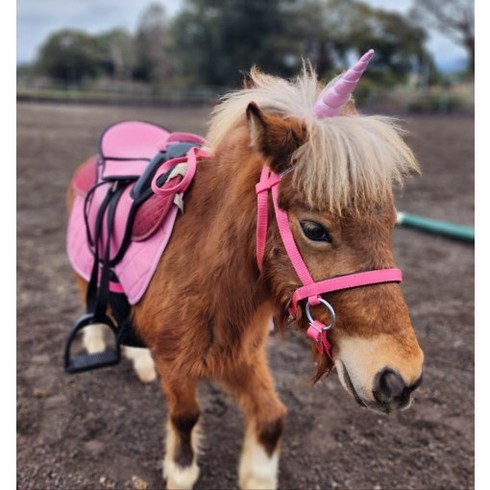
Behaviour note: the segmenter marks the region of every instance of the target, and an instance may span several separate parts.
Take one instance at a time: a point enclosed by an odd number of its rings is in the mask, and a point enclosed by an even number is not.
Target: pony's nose
[[[411,392],[419,386],[421,381],[421,378],[411,386],[407,386],[400,374],[389,368],[385,368],[376,375],[373,388],[373,394],[378,403],[384,407],[391,410],[397,408],[403,408],[409,404]]]

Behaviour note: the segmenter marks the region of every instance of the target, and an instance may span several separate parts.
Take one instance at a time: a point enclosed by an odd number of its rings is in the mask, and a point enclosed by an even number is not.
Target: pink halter
[[[299,301],[307,299],[305,311],[309,324],[307,331],[308,337],[315,341],[317,349],[331,358],[331,345],[327,338],[327,331],[334,327],[336,318],[335,312],[331,304],[320,296],[325,293],[363,286],[391,282],[402,282],[402,272],[396,268],[375,270],[346,275],[315,282],[310,273],[296,245],[289,223],[288,214],[279,207],[278,200],[278,185],[282,176],[275,173],[268,167],[264,165],[259,182],[256,186],[257,202],[256,254],[259,269],[261,271],[266,241],[268,225],[268,191],[271,191],[276,220],[285,249],[299,278],[303,285],[294,292],[289,310],[291,316],[295,318]],[[331,321],[329,326],[311,317],[310,307],[323,304],[326,308],[330,315]]]

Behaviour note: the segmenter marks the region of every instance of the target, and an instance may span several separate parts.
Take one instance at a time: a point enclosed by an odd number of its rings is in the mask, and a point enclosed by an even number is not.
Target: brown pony
[[[396,216],[391,186],[419,168],[413,155],[401,138],[400,130],[391,118],[358,115],[351,99],[337,117],[317,118],[311,111],[322,90],[312,69],[306,67],[298,78],[290,82],[252,70],[247,87],[228,95],[213,111],[208,137],[213,155],[200,162],[185,203],[185,213],[178,219],[171,239],[146,292],[132,310],[134,325],[152,355],[141,349],[128,350],[140,378],[148,382],[155,377],[152,358],[167,402],[169,416],[163,472],[168,488],[191,488],[199,477],[197,460],[200,410],[196,395],[198,383],[204,379],[217,379],[236,400],[245,417],[245,437],[239,467],[239,486],[244,489],[276,488],[281,433],[285,422],[286,408],[277,396],[268,366],[265,347],[273,318],[277,328],[285,329],[292,295],[301,284],[284,246],[270,200],[267,233],[262,263],[258,265],[256,247],[257,201],[255,189],[265,164],[283,177],[278,185],[279,207],[287,213],[290,229],[300,253],[315,282],[357,272],[394,268],[391,238]],[[317,369],[315,380],[335,367],[343,386],[361,406],[386,413],[410,405],[411,392],[420,384],[423,359],[399,285],[393,282],[331,292],[325,295],[336,314],[336,326],[328,332],[331,358],[311,345]],[[84,337],[88,351],[101,350],[105,347],[96,326]],[[309,327],[302,301],[293,323],[303,332]],[[332,321],[326,308],[313,305],[310,313],[326,325]],[[87,283],[79,278],[83,291]]]

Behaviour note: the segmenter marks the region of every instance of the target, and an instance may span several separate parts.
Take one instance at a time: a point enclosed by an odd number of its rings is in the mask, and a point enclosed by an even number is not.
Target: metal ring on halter
[[[318,298],[319,302],[324,305],[329,313],[331,320],[330,324],[323,327],[323,330],[327,331],[334,327],[336,322],[336,315],[334,310],[330,303],[322,298]],[[311,325],[314,321],[311,315],[311,311],[310,310],[311,306],[309,302],[306,303],[305,313],[308,320]]]

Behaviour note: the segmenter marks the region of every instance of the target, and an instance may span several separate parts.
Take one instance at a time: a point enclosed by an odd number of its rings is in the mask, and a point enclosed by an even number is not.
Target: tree
[[[159,4],[151,4],[143,13],[140,20],[135,40],[135,45],[136,63],[134,69],[134,74],[135,78],[145,81],[160,81],[167,80],[172,72],[172,63],[168,53],[169,37],[169,29],[164,7]]]
[[[302,58],[311,61],[319,75],[326,78],[338,73],[338,67],[346,68],[353,59],[371,48],[376,49],[376,56],[372,63],[367,77],[384,84],[393,84],[405,81],[408,74],[422,66],[430,64],[430,57],[423,46],[427,33],[422,27],[413,25],[401,15],[373,8],[359,1],[350,0],[236,0],[221,2],[214,0],[187,0],[184,10],[177,17],[172,27],[173,37],[173,47],[180,69],[179,75],[188,79],[189,83],[201,83],[222,86],[239,84],[243,73],[255,65],[264,71],[281,76],[288,77],[297,73],[301,65]]]
[[[411,16],[423,25],[436,29],[447,36],[465,49],[468,55],[468,73],[474,77],[475,51],[474,26],[474,4],[473,0],[414,0],[414,8],[412,9]]]
[[[261,69],[279,75],[288,76],[296,72],[300,62],[299,46],[294,28],[295,20],[293,9],[296,0],[229,0],[225,2],[214,0],[187,0],[183,10],[176,18],[173,25],[173,49],[179,64],[181,77],[187,78],[190,82],[221,86],[234,86],[240,83],[244,72],[249,71],[254,64]]]
[[[331,77],[336,66],[346,67],[351,63],[353,58],[358,57],[371,48],[375,49],[376,54],[365,77],[383,84],[396,84],[404,81],[409,73],[416,71],[423,65],[430,64],[431,58],[423,46],[427,35],[425,29],[413,25],[404,17],[396,13],[372,7],[360,1],[352,0],[304,0],[299,18],[303,19],[302,38],[305,54],[315,65],[319,74],[324,77]]]
[[[317,72],[320,76],[328,76],[335,68],[337,60],[337,53],[343,49],[343,42],[339,30],[342,24],[338,24],[329,9],[326,0],[305,0],[299,3],[297,14],[295,17],[295,27],[301,47],[301,53],[302,57],[308,60],[314,65]]]
[[[111,76],[117,80],[126,80],[131,78],[135,63],[135,55],[134,42],[132,37],[124,28],[116,28],[98,35],[97,38],[101,55],[100,64],[104,73]]]
[[[79,30],[64,29],[51,35],[41,47],[40,49],[37,66],[40,71],[53,79],[61,81],[65,83],[79,83],[88,78],[92,78],[96,76],[100,68],[100,55],[99,44],[95,38]]]

